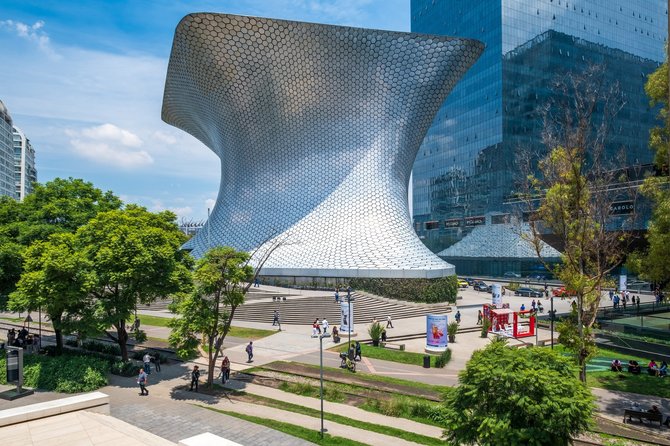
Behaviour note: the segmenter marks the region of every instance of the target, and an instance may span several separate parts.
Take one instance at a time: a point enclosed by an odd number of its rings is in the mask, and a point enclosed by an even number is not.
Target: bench
[[[631,422],[633,417],[639,419],[641,424],[645,418],[651,422],[659,421],[659,428],[662,424],[663,415],[659,413],[652,413],[644,411],[639,411],[631,409],[625,409],[623,422],[626,423],[626,417],[628,417],[628,421]]]
[[[397,350],[401,351],[405,351],[405,344],[399,344],[391,343],[385,342],[387,343],[382,343],[382,346],[385,348]]]

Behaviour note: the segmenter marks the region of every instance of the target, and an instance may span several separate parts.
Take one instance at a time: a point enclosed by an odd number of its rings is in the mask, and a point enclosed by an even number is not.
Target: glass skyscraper
[[[505,204],[514,193],[521,174],[515,165],[515,155],[519,149],[543,150],[542,137],[543,124],[539,111],[543,105],[560,93],[551,88],[557,77],[569,73],[578,73],[595,64],[602,66],[604,86],[618,83],[625,103],[611,124],[605,150],[613,155],[622,149],[627,154],[620,167],[649,165],[653,158],[648,146],[649,129],[656,124],[657,108],[651,108],[643,88],[647,77],[664,59],[664,45],[667,32],[667,13],[665,0],[479,0],[472,2],[457,0],[411,0],[411,26],[413,32],[453,35],[475,38],[487,44],[485,52],[452,92],[437,115],[421,146],[413,169],[413,215],[415,230],[429,248],[437,252],[451,245],[469,233],[474,226],[485,223],[487,213],[491,222],[502,221],[509,210]]]
[[[13,127],[13,122],[8,110],[2,101],[0,101],[0,195],[15,197],[14,172]]]

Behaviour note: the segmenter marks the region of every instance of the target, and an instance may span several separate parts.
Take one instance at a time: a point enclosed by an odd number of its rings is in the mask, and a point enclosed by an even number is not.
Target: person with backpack
[[[248,360],[247,362],[249,363],[253,361],[253,343],[254,342],[250,341],[245,350],[248,356]]]

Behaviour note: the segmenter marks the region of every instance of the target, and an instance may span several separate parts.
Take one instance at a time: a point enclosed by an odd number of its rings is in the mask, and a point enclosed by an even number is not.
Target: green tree
[[[92,280],[91,293],[95,307],[95,320],[99,328],[120,346],[123,360],[128,360],[127,343],[129,337],[125,323],[132,315],[138,303],[146,304],[161,298],[187,291],[190,281],[190,256],[180,249],[186,237],[175,224],[176,216],[170,212],[152,213],[141,207],[130,205],[125,210],[103,211],[76,232],[76,245],[90,265]],[[115,335],[108,331],[109,327],[114,327]]]
[[[657,176],[646,179],[643,188],[643,193],[650,198],[654,206],[646,237],[648,244],[647,250],[643,252],[637,252],[629,258],[627,266],[641,277],[656,283],[665,288],[670,281],[670,264],[667,260],[670,256],[670,192],[668,188],[668,176]],[[667,125],[668,111],[668,67],[666,62],[650,75],[645,86],[645,90],[650,99],[652,107],[661,103],[661,107],[658,118],[664,125],[652,129],[650,136],[650,146],[655,153],[655,161],[658,171],[669,174],[670,156],[670,130]]]
[[[172,305],[171,310],[182,317],[171,320],[172,332],[170,336],[170,342],[177,350],[180,355],[186,356],[194,354],[200,345],[199,336],[203,336],[207,346],[208,370],[207,384],[211,387],[214,379],[215,364],[219,356],[221,347],[229,331],[236,310],[244,301],[245,295],[254,279],[254,269],[249,265],[250,255],[230,247],[216,247],[207,252],[197,263],[193,274],[195,287],[192,293],[181,297]]]
[[[172,320],[170,325],[173,329],[169,339],[171,344],[181,356],[186,357],[199,353],[200,335],[207,347],[208,369],[207,383],[210,388],[213,384],[215,365],[220,354],[223,343],[230,329],[236,309],[244,303],[246,294],[266,262],[277,248],[290,243],[291,234],[276,237],[272,236],[266,240],[251,254],[228,247],[216,247],[209,250],[197,263],[193,274],[194,284],[193,292],[176,298],[170,309],[181,317]],[[250,265],[253,260],[256,269]]]
[[[82,179],[56,179],[43,185],[36,183],[34,192],[26,197],[22,203],[8,197],[0,197],[0,308],[4,308],[4,300],[14,290],[22,272],[21,252],[32,243],[39,240],[46,241],[52,233],[73,233],[101,211],[121,208],[121,200],[109,192],[104,192]]]
[[[37,241],[24,251],[24,270],[18,283],[17,290],[10,295],[9,308],[14,311],[35,311],[39,309],[49,316],[55,332],[57,351],[62,353],[63,343],[63,334],[83,329],[81,318],[83,311],[91,305],[87,302],[91,283],[89,264],[74,247],[74,235],[66,233],[52,235],[48,241]]]
[[[503,444],[516,445],[568,445],[571,439],[588,428],[594,408],[594,399],[589,390],[576,376],[577,370],[569,360],[550,350],[537,348],[523,349],[510,349],[504,341],[497,341],[474,353],[459,376],[459,387],[445,396],[445,428],[444,435],[448,443],[454,445],[477,444],[482,446]]]
[[[522,161],[528,179],[524,193],[527,211],[532,214],[528,239],[534,247],[538,258],[575,294],[577,309],[574,331],[577,335],[570,344],[580,368],[580,378],[586,382],[586,364],[593,351],[594,342],[590,328],[594,324],[602,293],[602,289],[607,283],[607,274],[621,263],[626,253],[630,237],[627,228],[631,219],[613,219],[610,212],[614,201],[631,197],[610,186],[619,180],[614,175],[617,166],[610,164],[605,148],[610,122],[623,103],[616,85],[605,87],[603,67],[594,66],[579,75],[567,75],[557,82],[556,89],[563,92],[563,101],[550,105],[545,116],[544,140],[549,152],[535,164],[530,156]],[[542,252],[545,245],[544,239],[549,233],[559,242],[562,264],[556,265],[543,261]]]

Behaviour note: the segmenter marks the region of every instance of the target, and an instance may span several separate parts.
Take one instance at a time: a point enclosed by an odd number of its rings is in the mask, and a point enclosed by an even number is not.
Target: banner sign
[[[627,289],[627,275],[620,275],[619,278],[619,291],[626,291]]]
[[[499,308],[502,304],[501,285],[496,283],[497,284],[492,284],[492,305],[497,308]]]
[[[427,336],[426,343],[427,347],[442,348],[447,348],[447,315],[437,315],[429,314],[426,316],[427,324]]]
[[[449,220],[445,220],[444,223],[445,228],[452,228],[459,227],[460,225],[461,220],[459,219],[451,219]]]
[[[353,316],[354,318],[353,311],[354,311],[353,306],[353,302],[343,302],[340,304],[341,312],[341,318],[340,331],[345,332],[353,332]]]
[[[471,226],[484,225],[485,223],[485,216],[475,216],[473,217],[469,217],[465,218],[465,225],[467,226]]]
[[[610,208],[610,215],[630,215],[634,213],[635,207],[633,201],[622,201],[611,203]]]

